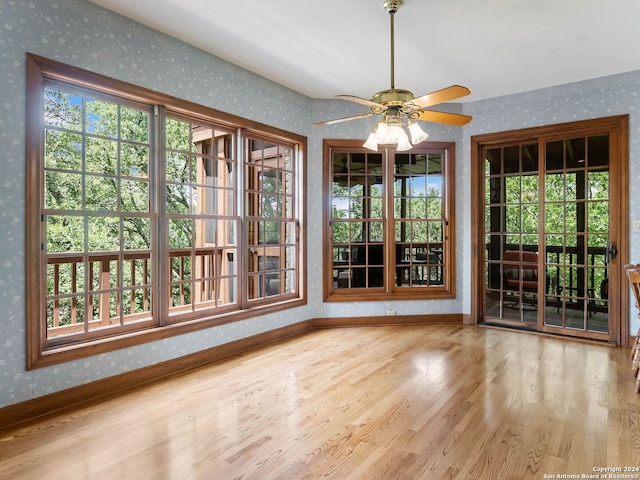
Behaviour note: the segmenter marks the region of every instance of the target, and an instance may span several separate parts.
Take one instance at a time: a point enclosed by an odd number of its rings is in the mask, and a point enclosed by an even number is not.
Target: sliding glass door
[[[485,150],[485,171],[486,287],[486,315],[513,325],[521,324],[534,329],[537,324],[539,289],[538,281],[539,251],[539,199],[540,181],[538,163],[538,144],[499,145]]]
[[[548,331],[565,330],[587,333],[591,336],[609,335],[609,271],[609,263],[617,252],[610,239],[610,204],[609,135],[592,135],[544,142],[544,240],[546,256],[545,266],[551,279],[553,288],[546,292],[543,329]]]
[[[626,236],[626,187],[622,188],[627,170],[620,165],[620,137],[606,128],[551,132],[548,127],[537,136],[519,140],[510,132],[503,142],[495,141],[496,134],[484,145],[476,145],[483,164],[481,185],[482,225],[473,224],[477,237],[483,236],[481,253],[480,242],[476,252],[481,256],[477,264],[476,280],[481,298],[473,305],[481,322],[580,337],[619,342],[621,325],[619,316],[627,295],[621,274],[626,252],[620,251],[620,240]]]

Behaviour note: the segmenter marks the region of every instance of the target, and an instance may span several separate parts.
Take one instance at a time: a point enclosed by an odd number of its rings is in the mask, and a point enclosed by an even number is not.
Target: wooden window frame
[[[305,173],[307,142],[305,137],[98,74],[32,54],[26,53],[26,136],[25,153],[26,185],[25,208],[26,317],[27,369],[30,370],[146,343],[305,305],[307,301],[305,207],[306,188]],[[47,257],[45,249],[42,217],[44,205],[44,122],[43,83],[45,79],[153,107],[158,115],[168,111],[219,125],[237,133],[238,143],[238,157],[237,172],[243,170],[244,161],[243,140],[246,136],[260,136],[273,142],[290,145],[293,149],[296,168],[294,181],[295,195],[295,220],[299,226],[295,240],[296,250],[295,268],[296,288],[292,294],[269,297],[251,305],[246,299],[246,270],[238,265],[238,308],[230,310],[198,312],[176,322],[170,321],[167,314],[168,307],[156,309],[153,324],[136,329],[53,346],[47,342],[46,307]],[[166,295],[169,289],[161,286],[169,279],[169,259],[160,254],[167,249],[155,246],[151,257],[160,286],[155,288],[153,296]],[[153,212],[162,224],[163,217],[159,193],[154,200]],[[238,232],[237,249],[241,258],[247,238]],[[161,150],[164,132],[156,131],[154,148]],[[242,197],[245,185],[240,179],[237,197]],[[243,223],[244,209],[239,201],[238,214]],[[157,177],[150,177],[150,183],[157,183]]]
[[[353,140],[325,139],[323,151],[324,164],[323,187],[323,293],[324,301],[331,302],[381,301],[431,299],[452,299],[456,296],[455,256],[455,142],[424,142],[408,152],[402,152],[398,154],[442,153],[444,174],[443,219],[444,224],[442,262],[442,284],[416,287],[396,286],[397,267],[396,262],[395,222],[393,205],[395,176],[391,178],[388,165],[394,164],[395,150],[390,147],[382,149],[379,153],[383,154],[383,178],[384,192],[383,209],[384,235],[383,248],[384,282],[382,286],[367,288],[335,288],[332,231],[332,209],[333,153],[373,153],[362,146],[363,141]]]

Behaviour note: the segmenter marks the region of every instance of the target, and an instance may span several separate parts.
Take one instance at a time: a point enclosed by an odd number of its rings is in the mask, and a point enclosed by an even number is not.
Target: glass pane
[[[408,185],[407,186],[408,190],[408,194],[412,197],[421,197],[419,196],[425,197],[427,194],[427,186],[425,182],[425,177],[409,177]]]
[[[147,212],[150,210],[149,197],[149,182],[128,180],[121,180],[121,210],[128,212]]]
[[[47,129],[45,132],[45,167],[50,168],[63,169],[76,171],[80,171],[82,167],[82,139],[81,135]]]
[[[504,235],[505,241],[505,247],[509,246],[513,248],[518,248],[522,244],[521,237],[519,234],[513,235],[506,234]]]
[[[608,239],[608,231],[606,235],[598,235],[590,234],[588,237],[588,245],[590,249],[593,248],[593,249],[602,250],[601,254],[604,255],[604,248],[606,247]]]
[[[45,172],[45,208],[49,209],[72,210],[79,210],[83,208],[82,197],[82,176],[78,174],[72,174],[53,172]]]
[[[167,180],[173,182],[186,182],[188,178],[187,174],[189,166],[189,157],[187,154],[179,153],[168,153],[166,159],[166,168]]]
[[[504,170],[503,168],[505,174],[512,173],[516,173],[520,171],[519,146],[513,146],[504,148],[503,152]]]
[[[410,174],[413,176],[424,177],[427,173],[432,174],[441,173],[441,160],[439,156],[434,155],[430,155],[427,160],[427,155],[421,154],[411,155],[411,163]]]
[[[126,175],[140,177],[148,177],[149,151],[149,147],[145,145],[122,144],[121,150],[121,171],[122,175]]]
[[[190,142],[191,138],[191,128],[189,123],[171,118],[167,118],[166,123],[166,143],[167,149],[186,151],[191,151],[191,146]]]
[[[48,253],[67,252],[80,252],[84,251],[84,221],[82,217],[77,216],[64,216],[46,215],[46,247]]]
[[[545,231],[549,233],[561,233],[565,231],[564,218],[565,220],[564,209],[564,203],[545,203]]]
[[[564,182],[564,174],[547,174],[545,177],[545,197],[547,201],[563,201],[565,197],[564,191],[565,187]]]
[[[444,224],[440,222],[430,222],[428,228],[429,237],[428,238],[429,242],[434,243],[439,243],[443,242],[444,238]]]
[[[372,222],[370,225],[370,241],[375,242],[384,242],[384,224],[381,222]]]
[[[117,180],[113,177],[104,177],[100,176],[86,175],[85,178],[86,200],[86,209],[97,211],[110,211],[115,212],[117,209],[118,197]]]
[[[590,167],[595,166],[609,166],[609,139],[608,135],[603,135],[601,136],[592,136],[588,138],[588,164]]]
[[[538,195],[540,187],[539,178],[538,176],[523,176],[522,179],[522,193],[521,197],[523,203],[538,203]]]
[[[574,201],[585,197],[582,195],[578,186],[578,174],[570,172],[566,174],[565,179],[565,199],[568,201]],[[582,171],[580,174],[581,179],[585,178],[584,177]]]
[[[363,207],[364,203],[362,197],[351,197],[349,200],[349,218],[356,219],[360,219],[365,218]]]
[[[566,140],[566,144],[567,160],[566,164],[567,168],[583,168],[586,164],[586,147],[585,138],[577,138],[573,139]]]
[[[588,231],[590,232],[609,233],[609,205],[608,201],[587,202],[588,218],[587,222],[588,224]]]
[[[334,196],[332,199],[332,216],[334,219],[337,218],[345,219],[349,218],[349,201],[348,197]]]
[[[508,233],[517,233],[521,231],[521,207],[518,205],[512,205],[505,207],[506,216],[506,220],[505,231]]]
[[[535,144],[527,145],[523,145],[521,150],[522,164],[522,172],[538,172],[538,147],[537,143]]]
[[[411,222],[411,234],[409,240],[413,242],[424,243],[427,238],[428,225],[433,228],[433,224],[429,224],[425,222]],[[431,228],[429,228],[429,233],[431,236]]]
[[[443,200],[438,198],[431,198],[427,200],[427,207],[426,218],[433,219],[438,219],[443,218]]]
[[[505,187],[505,202],[513,204],[521,202],[521,192],[520,177],[507,177],[504,179]]]
[[[121,139],[126,140],[144,143],[149,142],[149,114],[146,112],[122,106],[121,109]]]
[[[369,198],[370,204],[369,210],[370,214],[369,217],[373,219],[382,219],[384,215],[383,214],[383,198]]]
[[[190,212],[190,203],[194,197],[194,189],[187,185],[176,185],[168,184],[166,195],[167,210],[169,213],[182,214],[186,214]]]
[[[95,252],[104,251],[111,252],[120,250],[120,219],[113,217],[90,217],[87,219],[88,225],[88,250]]]
[[[582,237],[578,235],[571,235],[567,234],[565,237],[565,244],[567,248],[567,251],[570,251],[572,246],[574,248],[578,246],[578,241],[582,241]]]
[[[546,142],[545,147],[545,161],[547,170],[558,170],[563,168],[564,164],[564,142],[561,140],[557,140],[559,141]]]
[[[349,224],[350,226],[350,242],[361,242],[365,240],[364,231],[364,224],[360,222],[353,222]]]
[[[82,130],[82,96],[63,91],[63,90],[51,88],[45,88],[44,95],[44,118],[46,124],[70,130],[78,131]]]
[[[497,175],[501,174],[502,161],[502,155],[501,157],[502,150],[499,148],[495,149],[491,149],[487,150],[486,154],[485,163],[485,174],[492,175]]]
[[[577,232],[585,230],[583,229],[578,229],[578,220],[577,216],[578,206],[576,203],[566,203],[565,208],[565,226],[566,232]]]
[[[151,220],[147,218],[134,217],[123,219],[123,242],[122,246],[123,250],[145,250],[151,248]]]
[[[444,192],[443,181],[443,177],[440,175],[429,175],[428,179],[427,190],[427,196],[432,197],[443,197]]]
[[[588,182],[587,182],[589,191],[588,198],[593,200],[598,199],[604,199],[608,200],[609,196],[609,173],[605,171],[599,172],[590,171],[588,174]]]
[[[348,243],[349,235],[349,223],[345,222],[341,222],[333,221],[332,223],[333,239],[333,243],[335,244]]]
[[[117,154],[118,142],[112,140],[108,140],[88,137],[86,141],[85,168],[88,172],[111,174],[116,174],[117,170]]]
[[[487,235],[487,258],[491,260],[501,260],[501,252],[503,251],[502,244],[502,236],[498,234],[492,235]]]
[[[184,248],[193,246],[193,239],[192,239],[194,228],[193,221],[192,219],[178,218],[169,220],[169,248]]]
[[[90,98],[86,98],[85,106],[86,110],[85,119],[86,123],[85,127],[87,132],[105,137],[116,138],[118,131],[118,106],[115,104]]]
[[[522,206],[522,232],[537,233],[539,224],[539,213],[537,204],[530,204]]]

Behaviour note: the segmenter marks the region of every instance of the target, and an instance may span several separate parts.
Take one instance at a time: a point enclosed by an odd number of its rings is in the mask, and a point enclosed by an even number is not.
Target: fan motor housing
[[[389,90],[384,90],[377,93],[372,97],[372,101],[380,104],[386,107],[393,106],[402,106],[405,102],[415,99],[413,93],[407,90],[399,89],[387,89]]]

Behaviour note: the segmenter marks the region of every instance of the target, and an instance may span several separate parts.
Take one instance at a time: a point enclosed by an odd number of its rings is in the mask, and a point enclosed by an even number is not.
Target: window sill
[[[27,370],[41,368],[126,348],[132,347],[176,336],[190,333],[252,318],[258,316],[291,309],[306,305],[306,299],[300,298],[267,305],[257,306],[251,309],[236,311],[220,315],[206,317],[169,325],[144,329],[115,336],[111,336],[75,344],[59,345],[54,347],[46,348],[33,360],[28,358]]]

